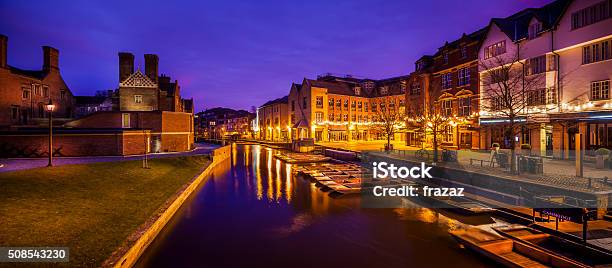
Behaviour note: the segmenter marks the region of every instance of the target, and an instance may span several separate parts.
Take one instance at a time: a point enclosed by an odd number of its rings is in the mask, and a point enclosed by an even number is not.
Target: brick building
[[[329,74],[319,76],[316,80],[305,78],[301,84],[293,84],[288,98],[289,106],[289,117],[291,124],[291,139],[313,138],[317,141],[342,141],[383,139],[383,135],[373,127],[373,123],[377,121],[380,112],[391,112],[405,115],[405,93],[408,77],[403,76],[380,80],[364,79],[347,76],[342,77]],[[393,139],[400,140],[405,140],[404,133],[398,132]]]
[[[444,44],[432,57],[431,68],[431,79],[430,88],[426,90],[431,94],[429,104],[433,104],[440,114],[451,119],[449,124],[445,126],[441,133],[441,145],[446,148],[463,149],[476,149],[480,148],[479,130],[478,125],[479,97],[478,52],[486,31],[486,27],[469,34],[463,34],[461,38]]]
[[[251,120],[255,119],[255,114],[244,110],[236,110],[228,108],[218,107],[197,113],[195,118],[196,134],[196,138],[213,139],[219,139],[228,136],[236,135],[242,138],[252,138],[252,133]]]
[[[289,141],[291,134],[291,126],[288,117],[288,96],[284,96],[267,102],[265,103],[257,109],[257,120],[258,124],[257,129],[259,139],[271,141]]]
[[[60,122],[70,120],[74,115],[74,101],[72,93],[60,74],[59,61],[59,50],[49,46],[43,46],[43,64],[41,70],[25,70],[7,64],[8,37],[0,34],[0,129],[8,129],[18,127],[34,127],[46,123],[48,115],[43,106],[51,100],[56,106],[53,116]]]

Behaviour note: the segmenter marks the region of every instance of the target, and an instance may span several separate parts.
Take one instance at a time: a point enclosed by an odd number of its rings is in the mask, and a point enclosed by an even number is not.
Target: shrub
[[[498,143],[494,143],[493,142],[492,147],[500,147],[500,144]]]
[[[531,145],[529,144],[521,144],[521,148],[520,146],[521,149],[529,150],[531,149]]]
[[[610,154],[610,150],[609,150],[605,148],[600,148],[595,151],[596,155],[599,155],[606,156]]]

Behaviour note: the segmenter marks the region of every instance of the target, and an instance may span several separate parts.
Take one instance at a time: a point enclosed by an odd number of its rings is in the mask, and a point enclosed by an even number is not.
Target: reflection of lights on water
[[[276,172],[276,176],[275,180],[276,184],[276,197],[275,199],[278,204],[280,197],[281,199],[281,169],[280,171],[281,165],[281,161],[278,159],[276,159],[276,168],[275,166]]]
[[[257,146],[254,154],[255,160],[254,171],[256,175],[256,179],[257,181],[256,186],[256,190],[257,200],[261,200],[263,196],[263,190],[260,165],[261,154],[261,150],[259,149],[262,147]]]
[[[268,164],[267,181],[268,182],[267,187],[268,185],[267,191],[267,195],[268,201],[272,201],[274,198],[273,188],[272,183],[273,185],[272,176],[273,178],[272,167],[272,150],[268,150],[267,157]]]
[[[287,203],[289,203],[291,202],[292,194],[292,184],[291,179],[292,181],[291,173],[291,169],[292,165],[288,163],[285,165],[286,173],[285,191],[286,195]]]

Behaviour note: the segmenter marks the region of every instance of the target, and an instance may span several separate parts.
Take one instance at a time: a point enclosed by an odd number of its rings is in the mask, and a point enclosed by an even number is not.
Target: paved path
[[[120,161],[139,160],[143,159],[144,155],[136,155],[132,156],[99,156],[77,157],[54,157],[53,162],[54,166],[74,164],[81,164],[101,162],[113,162]],[[11,171],[29,169],[43,167],[47,166],[48,162],[48,158],[11,158],[7,159],[0,159],[0,172],[4,172]],[[175,157],[197,155],[207,154],[219,147],[219,145],[202,143],[196,144],[196,149],[186,152],[180,152],[158,153],[148,155],[149,158],[158,158]]]
[[[362,141],[340,142],[319,142],[315,143],[322,146],[335,148],[361,152],[366,151],[377,151],[383,149],[387,141],[377,140],[375,141]],[[416,147],[406,146],[404,141],[392,141],[394,149],[399,150],[416,150]]]

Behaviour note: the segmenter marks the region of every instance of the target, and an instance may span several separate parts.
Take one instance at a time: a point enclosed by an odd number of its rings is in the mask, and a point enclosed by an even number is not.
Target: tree
[[[389,102],[389,107],[387,108],[383,101],[376,113],[376,118],[373,118],[373,129],[378,131],[383,134],[383,135],[387,141],[385,148],[386,150],[390,150],[392,148],[391,143],[391,139],[395,134],[398,131],[402,129],[404,115],[399,107],[395,107],[395,103],[393,99],[392,102]]]
[[[555,90],[549,91],[543,85],[546,62],[546,57],[541,58],[536,61],[527,60],[526,62],[521,61],[517,49],[515,53],[507,52],[479,62],[479,67],[481,74],[481,104],[482,116],[488,116],[499,118],[505,128],[505,134],[510,139],[511,159],[511,170],[516,170],[516,141],[515,136],[519,134],[523,125],[527,122],[527,117],[531,115],[528,111],[528,106],[533,106],[545,104],[552,102],[556,103],[556,93],[550,94]]]
[[[439,106],[432,101],[426,103],[422,108],[411,106],[407,113],[407,120],[409,124],[421,130],[425,140],[430,132],[432,136],[433,158],[433,162],[437,162],[439,158],[439,135],[442,134],[446,126],[450,125],[451,119],[443,113]],[[423,143],[425,143],[424,139]]]

